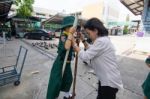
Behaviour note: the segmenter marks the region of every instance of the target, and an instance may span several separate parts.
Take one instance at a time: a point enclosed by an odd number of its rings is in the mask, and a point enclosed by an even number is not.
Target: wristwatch
[[[76,43],[73,47],[74,48],[78,47]]]
[[[87,41],[85,39],[81,41],[84,43]]]

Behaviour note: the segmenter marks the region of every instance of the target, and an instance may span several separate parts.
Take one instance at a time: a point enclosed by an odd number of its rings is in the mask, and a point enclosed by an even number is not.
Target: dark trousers
[[[116,94],[118,91],[118,89],[117,88],[113,88],[108,86],[101,86],[101,83],[99,82],[98,94],[97,99],[116,99]]]

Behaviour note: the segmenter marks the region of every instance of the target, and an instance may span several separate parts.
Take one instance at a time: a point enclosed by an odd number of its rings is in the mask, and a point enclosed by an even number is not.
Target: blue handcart
[[[20,80],[22,72],[24,65],[28,50],[24,47],[22,46],[20,46],[19,53],[17,57],[16,64],[11,66],[6,66],[2,68],[0,68],[0,86],[2,86],[10,83],[14,83],[15,86],[18,86],[20,84]]]

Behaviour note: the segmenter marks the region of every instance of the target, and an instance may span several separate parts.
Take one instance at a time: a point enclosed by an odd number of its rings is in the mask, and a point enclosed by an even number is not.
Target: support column
[[[150,36],[150,2],[149,4],[150,0],[144,0],[144,8],[142,16],[142,22],[141,27],[143,32],[144,30],[145,36]]]

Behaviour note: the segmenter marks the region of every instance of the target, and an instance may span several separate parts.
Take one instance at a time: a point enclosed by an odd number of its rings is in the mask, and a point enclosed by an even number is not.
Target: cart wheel
[[[25,39],[29,39],[29,35],[28,37],[26,34]]]
[[[18,86],[20,83],[20,81],[15,81],[14,84],[16,86]]]

